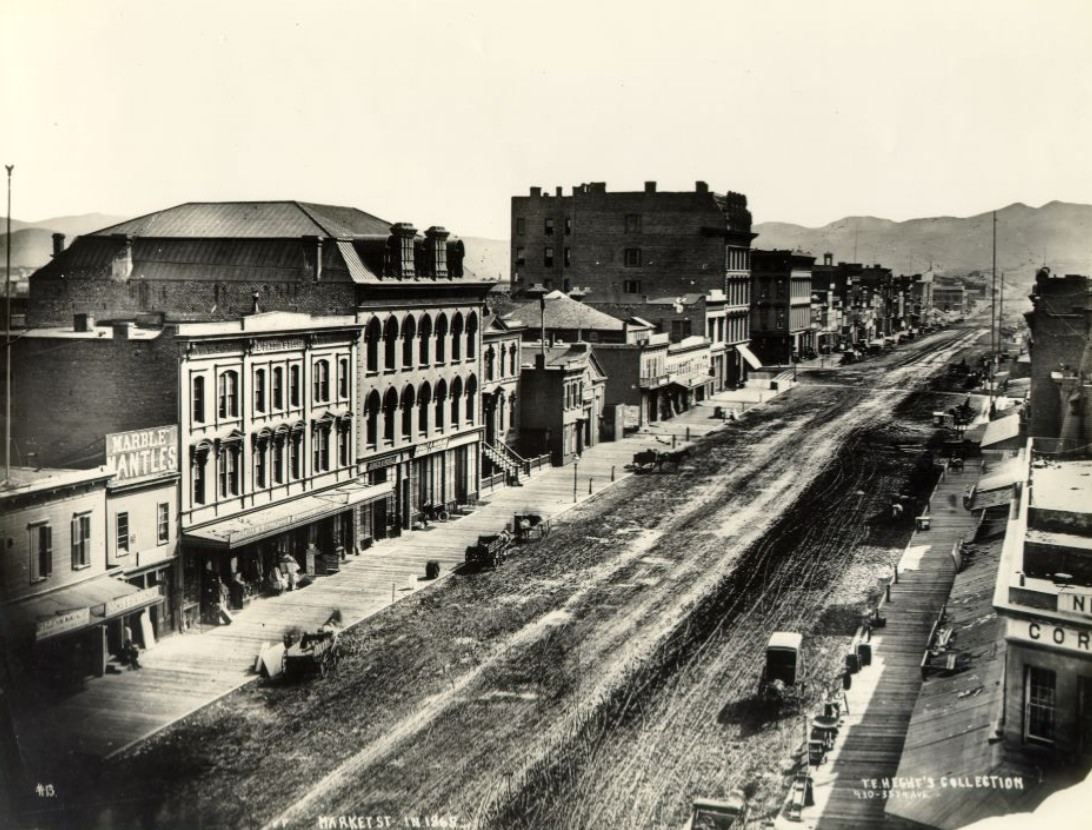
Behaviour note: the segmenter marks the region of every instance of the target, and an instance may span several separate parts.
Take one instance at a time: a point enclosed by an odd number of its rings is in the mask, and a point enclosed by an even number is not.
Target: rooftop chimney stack
[[[648,194],[656,193],[657,187],[657,183],[654,181],[645,181],[644,187],[645,193],[650,193]]]
[[[703,181],[696,181],[695,188],[697,193],[708,193],[709,189],[707,183]]]
[[[530,196],[533,198],[541,197],[542,193],[542,188],[539,186],[532,186],[530,189]]]
[[[65,234],[57,232],[52,234],[52,241],[53,245],[52,250],[52,256],[55,257],[64,251],[65,243]]]

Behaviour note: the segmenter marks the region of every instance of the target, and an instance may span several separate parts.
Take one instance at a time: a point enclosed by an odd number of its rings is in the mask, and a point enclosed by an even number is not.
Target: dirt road
[[[590,827],[680,827],[690,798],[747,785],[757,805],[774,805],[782,795],[778,763],[797,739],[791,720],[768,719],[751,704],[765,641],[772,630],[789,627],[808,633],[809,673],[819,682],[835,677],[842,650],[878,573],[889,566],[907,530],[876,521],[915,463],[895,447],[924,441],[925,430],[897,421],[897,408],[975,334],[956,331],[935,335],[876,361],[823,373],[705,441],[676,474],[636,476],[578,507],[552,535],[496,572],[457,576],[342,635],[349,652],[336,674],[318,684],[244,688],[105,769],[89,789],[129,797],[156,826],[316,827],[350,816],[377,826]],[[121,821],[132,809],[114,805],[105,816]]]

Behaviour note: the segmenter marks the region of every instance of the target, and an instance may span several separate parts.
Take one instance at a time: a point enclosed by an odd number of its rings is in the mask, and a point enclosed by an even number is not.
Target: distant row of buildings
[[[0,498],[4,637],[10,651],[53,683],[99,673],[129,638],[146,647],[169,633],[217,623],[225,595],[239,608],[271,584],[270,575],[294,565],[311,571],[340,550],[360,550],[479,499],[483,489],[528,475],[535,463],[568,464],[588,446],[674,414],[747,379],[748,372],[813,351],[898,336],[931,323],[930,280],[786,252],[752,250],[751,218],[744,195],[713,193],[700,182],[693,193],[659,193],[651,182],[639,193],[608,194],[602,184],[582,185],[571,197],[532,195],[512,199],[513,282],[501,287],[464,269],[464,244],[442,227],[392,223],[353,208],[294,202],[184,204],[83,236],[67,247],[57,238],[53,260],[31,277],[25,329],[13,338],[12,436]]]

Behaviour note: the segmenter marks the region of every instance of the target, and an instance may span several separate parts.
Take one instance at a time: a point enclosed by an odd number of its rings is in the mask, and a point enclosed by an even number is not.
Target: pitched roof
[[[267,202],[196,202],[186,203],[111,226],[94,232],[94,237],[121,234],[144,237],[231,238],[278,238],[308,236],[336,238],[389,235],[391,223],[355,208],[289,201]]]
[[[552,330],[564,329],[569,330],[577,329],[607,331],[621,331],[626,327],[623,321],[566,296],[560,292],[553,292],[545,296],[545,318],[546,328]],[[542,309],[539,300],[516,303],[514,311],[504,317],[521,320],[531,328],[541,327],[543,322]]]

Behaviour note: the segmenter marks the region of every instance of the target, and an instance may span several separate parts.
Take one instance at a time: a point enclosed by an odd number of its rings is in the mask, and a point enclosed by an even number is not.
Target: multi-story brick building
[[[766,251],[756,250],[752,252],[751,329],[752,348],[763,364],[787,364],[804,351],[815,349],[814,335],[812,327],[812,268],[815,258],[806,254],[782,250]]]
[[[512,291],[517,295],[536,284],[564,291],[580,290],[587,304],[598,307],[714,292],[722,294],[727,345],[745,345],[749,342],[750,282],[751,215],[744,194],[714,194],[703,181],[697,183],[694,192],[659,192],[655,182],[646,182],[643,191],[609,193],[604,183],[579,184],[568,197],[558,188],[554,196],[535,186],[528,196],[512,197]],[[726,349],[722,386],[742,383],[746,365],[736,349]]]
[[[537,350],[531,348],[525,349],[521,380],[524,411],[519,425],[523,434],[521,444],[528,449],[528,454],[549,454],[554,465],[562,465],[578,460],[584,449],[599,443],[605,404],[606,376],[588,343],[552,345],[540,344]]]

